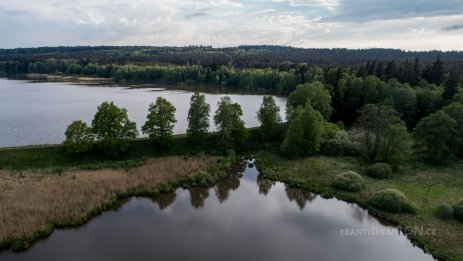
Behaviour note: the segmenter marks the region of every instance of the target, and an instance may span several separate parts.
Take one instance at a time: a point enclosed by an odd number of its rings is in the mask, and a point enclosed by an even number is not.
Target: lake
[[[0,253],[0,260],[10,261],[29,260],[162,260],[307,260],[397,261],[435,260],[413,244],[399,230],[382,222],[357,205],[348,203],[335,199],[326,199],[304,190],[293,188],[261,178],[255,166],[249,164],[243,171],[226,178],[211,188],[177,189],[174,193],[164,194],[154,198],[131,198],[123,202],[120,206],[92,219],[82,227],[56,230],[50,237],[35,244],[26,252],[14,253],[10,251]]]
[[[181,134],[186,133],[189,104],[192,92],[184,90],[175,90],[171,88],[153,87],[145,84],[142,88],[131,88],[127,86],[104,86],[57,82],[32,82],[17,80],[0,79],[0,147],[9,147],[44,144],[59,144],[65,139],[64,133],[68,125],[75,120],[83,120],[90,124],[99,104],[105,101],[113,101],[117,106],[126,108],[130,119],[136,122],[139,130],[146,120],[149,105],[158,97],[163,97],[173,103],[177,110],[176,115],[177,122],[174,129],[175,134]],[[262,101],[263,95],[253,95],[205,93],[207,102],[211,105],[211,131],[215,130],[212,118],[217,107],[217,103],[222,96],[229,95],[233,101],[238,103],[242,106],[243,114],[243,119],[247,127],[255,127],[259,125],[256,115]],[[280,97],[275,97],[276,102],[280,109],[280,114],[284,117],[286,98]]]

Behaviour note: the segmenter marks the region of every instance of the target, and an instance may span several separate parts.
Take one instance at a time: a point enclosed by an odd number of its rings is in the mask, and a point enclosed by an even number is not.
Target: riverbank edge
[[[291,187],[303,189],[327,199],[334,198],[349,203],[353,203],[368,211],[373,216],[389,223],[394,226],[398,227],[405,236],[416,246],[417,246],[427,253],[432,255],[436,260],[453,261],[463,261],[463,259],[436,246],[419,235],[407,233],[405,228],[414,226],[413,224],[409,224],[402,222],[391,214],[371,207],[368,203],[368,198],[363,198],[355,193],[345,192],[334,189],[330,186],[316,186],[304,180],[289,176],[285,176],[281,173],[273,174],[267,172],[264,167],[260,166],[262,159],[257,154],[256,159],[256,167],[263,178],[283,183]]]
[[[91,221],[91,219],[100,215],[104,212],[118,205],[118,203],[131,197],[155,197],[161,194],[173,192],[177,189],[181,188],[204,187],[210,187],[216,184],[221,180],[236,170],[242,160],[234,154],[221,157],[212,169],[207,172],[209,176],[207,179],[203,179],[199,182],[191,175],[187,178],[181,178],[165,183],[154,186],[139,187],[111,195],[102,201],[99,205],[82,216],[73,218],[73,221],[65,223],[51,223],[42,229],[38,229],[33,233],[17,238],[10,238],[0,241],[0,252],[10,249],[15,252],[24,251],[31,247],[34,243],[51,235],[55,229],[72,228],[81,226]]]

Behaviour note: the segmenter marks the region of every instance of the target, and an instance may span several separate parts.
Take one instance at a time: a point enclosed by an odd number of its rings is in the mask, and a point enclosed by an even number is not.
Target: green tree
[[[130,142],[134,140],[138,133],[135,122],[130,121],[127,114],[127,110],[118,108],[113,102],[104,102],[99,106],[92,122],[92,131],[94,134],[100,148],[107,154],[113,156],[117,156],[126,151],[130,146]]]
[[[443,94],[443,98],[446,100],[451,100],[457,91],[460,80],[460,75],[455,71],[451,71],[449,77],[446,82],[445,85],[445,89]]]
[[[316,81],[309,84],[301,84],[297,86],[295,91],[294,91],[288,96],[287,107],[289,112],[291,112],[291,108],[296,108],[299,106],[304,106],[309,98],[312,108],[318,111],[322,114],[325,119],[329,119],[333,110],[331,106],[331,96],[329,91],[324,87],[322,83]]]
[[[400,149],[406,146],[406,130],[403,130],[404,123],[400,119],[397,112],[392,108],[388,106],[380,106],[372,104],[367,104],[361,109],[360,114],[357,120],[357,124],[363,132],[361,138],[364,146],[367,160],[371,162],[376,161],[387,161],[391,160],[394,153],[398,153]],[[405,135],[399,139],[397,135]]]
[[[150,139],[154,140],[163,146],[167,146],[172,142],[173,138],[173,132],[174,124],[176,123],[175,114],[176,109],[173,104],[164,98],[158,97],[154,103],[150,104],[146,121],[142,128],[143,133],[148,134]]]
[[[413,134],[416,144],[416,146],[419,151],[424,153],[428,160],[435,162],[442,162],[449,158],[454,153],[453,144],[457,138],[457,124],[455,120],[451,118],[448,114],[441,110],[422,119],[417,125]]]
[[[281,146],[281,150],[289,157],[302,157],[308,155],[317,153],[319,151],[321,139],[323,134],[323,126],[324,120],[322,115],[318,111],[314,110],[308,101],[305,107],[299,106],[293,111],[287,133],[286,138]]]
[[[261,136],[264,141],[267,141],[273,138],[277,135],[279,127],[279,123],[281,123],[281,118],[279,114],[280,108],[276,104],[273,96],[264,96],[261,106],[257,114],[258,119],[261,124],[260,129]]]
[[[454,102],[447,106],[442,109],[456,122],[457,126],[456,131],[457,129],[457,135],[455,140],[454,141],[455,147],[457,152],[459,156],[463,155],[463,104]]]
[[[75,121],[68,126],[65,134],[66,138],[63,144],[68,152],[73,153],[83,153],[92,150],[94,141],[94,136],[90,127],[88,127],[86,123],[79,120],[80,121]]]
[[[224,147],[227,148],[233,147],[238,148],[244,144],[248,136],[248,132],[245,127],[244,122],[241,118],[242,114],[242,110],[240,105],[232,102],[231,98],[228,96],[223,96],[218,103],[218,107],[215,113],[214,118],[214,122],[219,132],[221,138],[221,142]]]
[[[190,107],[188,113],[188,124],[187,133],[190,140],[193,144],[197,144],[204,140],[206,134],[208,130],[209,126],[210,105],[206,103],[206,99],[204,94],[200,94],[199,92],[195,92],[192,96],[190,102]]]

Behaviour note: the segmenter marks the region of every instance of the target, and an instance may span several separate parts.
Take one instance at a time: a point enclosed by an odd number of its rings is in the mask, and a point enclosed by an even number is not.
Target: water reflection
[[[226,178],[222,181],[217,184],[214,189],[217,197],[220,203],[221,203],[227,200],[230,194],[230,192],[236,190],[240,185],[240,179],[239,175],[230,175],[232,176]]]
[[[259,190],[259,193],[266,196],[269,192],[272,187],[275,183],[274,181],[267,179],[263,178],[262,175],[258,175],[257,179],[256,179]]]
[[[386,226],[363,209],[354,204],[350,204],[334,199],[325,199],[307,191],[286,186],[282,183],[269,181],[262,178],[255,166],[248,166],[243,172],[226,178],[212,188],[179,189],[172,193],[161,195],[153,199],[139,198],[132,198],[116,211],[109,211],[93,219],[83,227],[56,231],[47,239],[37,243],[29,251],[16,254],[8,251],[0,254],[0,260],[64,260],[68,261],[79,260],[220,260],[299,260],[310,261],[327,260],[378,261],[401,260],[413,261],[434,259],[415,246],[396,229]],[[395,234],[376,236],[367,235],[349,236],[343,235],[340,231],[352,230],[367,229],[395,231]]]
[[[197,209],[199,208],[203,208],[205,200],[208,198],[209,194],[209,189],[207,188],[190,188],[188,190],[190,194],[190,200],[191,206],[192,206]]]
[[[172,193],[168,193],[162,194],[156,197],[152,198],[152,201],[156,203],[159,207],[160,210],[163,210],[170,206],[174,202],[176,198],[176,193],[174,192],[170,192]]]
[[[292,187],[287,185],[285,185],[285,190],[287,197],[288,198],[290,202],[295,201],[298,206],[300,210],[303,210],[306,205],[307,202],[310,202],[314,200],[317,196],[317,195],[310,192],[306,190],[301,189]]]

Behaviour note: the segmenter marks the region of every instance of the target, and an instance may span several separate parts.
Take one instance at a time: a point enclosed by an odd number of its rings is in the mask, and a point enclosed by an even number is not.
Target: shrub
[[[365,185],[363,177],[357,173],[352,171],[346,171],[348,172],[341,173],[336,175],[332,184],[335,188],[346,191],[355,192],[360,191]]]
[[[321,146],[321,153],[325,155],[332,156],[356,156],[360,155],[361,150],[360,149],[359,144],[355,143],[352,139],[348,132],[344,131],[340,131],[334,135],[334,137],[327,139],[323,140]]]
[[[385,189],[378,192],[370,199],[369,204],[373,207],[377,209],[393,213],[400,213],[404,212],[411,213],[416,213],[416,206],[401,192],[397,190],[393,189]]]
[[[390,177],[392,174],[392,169],[388,164],[384,163],[377,163],[367,168],[366,173],[369,176],[380,179]]]
[[[212,185],[214,182],[214,178],[212,175],[205,171],[199,171],[195,173],[192,176],[191,181],[192,179],[192,183],[191,185],[195,187],[206,187]]]
[[[439,218],[444,219],[448,219],[453,217],[454,213],[454,212],[453,208],[449,205],[444,203],[437,206],[436,210],[436,214]]]
[[[462,222],[463,222],[463,201],[459,202],[454,208],[454,215],[456,219]]]

